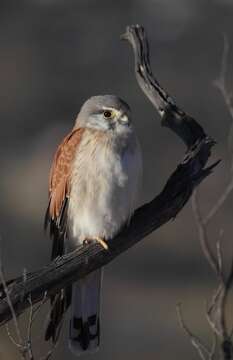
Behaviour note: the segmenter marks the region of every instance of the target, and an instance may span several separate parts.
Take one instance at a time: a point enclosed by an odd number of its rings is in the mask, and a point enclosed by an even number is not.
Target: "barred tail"
[[[93,352],[99,349],[100,337],[100,303],[102,275],[102,269],[99,269],[87,276],[73,285],[72,290],[72,307],[70,323],[69,346],[72,352],[76,355],[80,355],[87,352]]]

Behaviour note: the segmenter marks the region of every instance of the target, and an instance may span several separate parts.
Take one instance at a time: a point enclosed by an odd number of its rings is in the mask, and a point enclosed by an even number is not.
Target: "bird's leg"
[[[83,242],[84,244],[88,244],[94,241],[98,242],[105,250],[108,250],[109,248],[106,242],[106,241],[99,237],[95,237],[93,238],[86,238]]]

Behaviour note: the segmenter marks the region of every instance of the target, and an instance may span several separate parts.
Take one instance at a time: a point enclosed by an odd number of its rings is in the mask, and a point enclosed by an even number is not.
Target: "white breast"
[[[82,243],[84,239],[99,237],[106,239],[112,238],[129,219],[135,209],[141,178],[142,168],[140,147],[133,132],[126,141],[117,143],[105,135],[100,137],[93,135],[93,132],[87,130],[77,152],[73,168],[72,175],[71,189],[68,213],[69,241],[69,247],[75,247]]]

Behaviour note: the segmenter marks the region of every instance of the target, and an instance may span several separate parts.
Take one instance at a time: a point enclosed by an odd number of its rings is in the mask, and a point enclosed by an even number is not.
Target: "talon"
[[[105,250],[108,250],[109,248],[107,244],[102,238],[98,237],[93,237],[95,238],[90,238],[92,239],[88,238],[84,239],[83,244],[83,245],[87,245],[94,241],[98,242]]]
[[[106,250],[110,249],[109,248],[107,244],[102,238],[98,237],[95,238],[95,239],[101,246],[102,244],[102,247]]]

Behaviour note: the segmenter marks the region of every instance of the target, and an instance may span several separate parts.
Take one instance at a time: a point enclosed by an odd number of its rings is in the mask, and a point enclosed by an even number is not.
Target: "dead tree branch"
[[[162,125],[171,129],[186,144],[187,148],[184,158],[170,177],[161,193],[150,202],[137,209],[129,226],[124,228],[114,239],[109,240],[109,251],[104,250],[98,243],[85,246],[74,252],[64,256],[54,261],[47,266],[33,273],[27,275],[27,279],[24,283],[21,278],[11,281],[8,286],[11,301],[16,313],[20,314],[29,306],[28,299],[29,294],[32,304],[42,300],[45,292],[49,295],[54,294],[66,286],[95,270],[107,264],[120,254],[125,251],[162,225],[175,218],[190,198],[195,187],[212,172],[217,163],[205,167],[211,152],[211,148],[216,143],[206,135],[202,127],[191,117],[178,108],[174,101],[159,84],[152,73],[149,56],[149,47],[143,27],[137,25],[128,27],[122,38],[127,40],[133,48],[135,61],[135,72],[137,80],[144,93],[150,100],[161,117]],[[4,290],[0,299],[0,324],[2,325],[10,320],[12,316]]]

